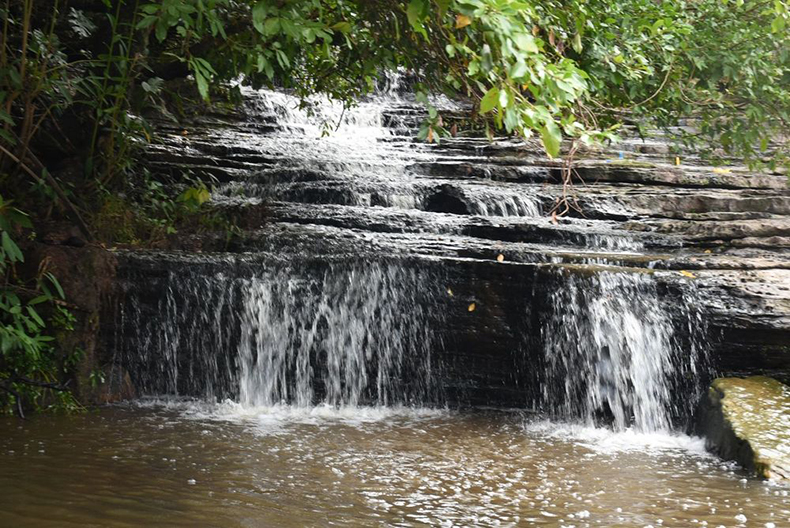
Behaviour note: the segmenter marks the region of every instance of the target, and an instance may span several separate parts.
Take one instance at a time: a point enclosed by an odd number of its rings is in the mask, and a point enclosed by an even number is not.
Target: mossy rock
[[[737,461],[745,468],[763,477],[774,480],[790,480],[790,387],[768,377],[757,376],[746,378],[718,378],[712,383],[702,413],[703,429],[708,447],[724,458]]]

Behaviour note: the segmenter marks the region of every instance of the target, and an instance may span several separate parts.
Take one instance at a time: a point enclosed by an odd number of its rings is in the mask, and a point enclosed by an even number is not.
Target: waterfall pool
[[[253,408],[230,404],[158,403],[108,407],[75,416],[37,416],[27,421],[3,418],[0,456],[0,526],[294,526],[652,526],[790,526],[790,488],[750,478],[739,469],[706,453],[701,439],[657,433],[621,432],[548,423],[522,412],[419,410],[396,408],[365,408],[295,407]]]

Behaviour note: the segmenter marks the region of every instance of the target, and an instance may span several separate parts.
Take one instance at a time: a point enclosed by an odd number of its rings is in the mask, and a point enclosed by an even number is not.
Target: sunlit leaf
[[[456,16],[456,21],[455,28],[460,29],[468,26],[471,25],[472,21],[471,17],[465,15],[460,14]]]
[[[560,129],[553,120],[549,120],[541,130],[541,137],[545,150],[550,157],[555,158],[560,154],[560,148],[562,137]]]
[[[480,102],[480,113],[486,113],[490,111],[495,108],[498,102],[499,98],[499,88],[495,86],[490,89],[483,97]]]

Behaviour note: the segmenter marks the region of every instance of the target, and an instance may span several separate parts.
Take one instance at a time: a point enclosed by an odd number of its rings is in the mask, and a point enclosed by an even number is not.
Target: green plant
[[[30,223],[25,214],[0,197],[0,235],[2,242],[0,249],[0,272],[4,278],[0,290],[0,392],[0,410],[7,412],[13,408],[20,416],[24,416],[23,406],[29,405],[37,409],[48,408],[75,408],[76,402],[73,397],[60,382],[61,369],[59,363],[58,352],[54,345],[54,338],[49,334],[43,310],[54,308],[57,314],[55,319],[66,330],[74,323],[71,314],[57,303],[64,299],[64,293],[56,278],[46,270],[46,265],[40,267],[34,276],[26,278],[19,273],[18,266],[24,263],[24,257],[19,247],[13,239],[13,233],[22,228],[31,228]]]
[[[89,383],[93,389],[97,389],[106,382],[106,378],[103,370],[97,368],[91,371],[89,375]]]

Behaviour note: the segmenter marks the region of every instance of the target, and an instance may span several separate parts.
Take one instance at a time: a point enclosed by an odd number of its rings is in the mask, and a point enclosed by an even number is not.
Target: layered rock
[[[790,193],[785,175],[750,171],[737,163],[723,168],[707,166],[689,153],[677,152],[659,137],[644,141],[631,138],[611,150],[585,152],[576,162],[579,178],[571,196],[577,206],[565,217],[553,218],[548,214],[562,193],[561,161],[547,159],[537,143],[467,137],[448,138],[439,145],[414,142],[421,111],[408,97],[378,98],[345,115],[339,129],[325,139],[311,119],[295,110],[295,102],[284,94],[248,93],[247,105],[238,111],[199,118],[183,127],[160,126],[161,143],[150,148],[145,165],[159,177],[185,170],[215,178],[211,204],[247,219],[245,231],[228,245],[222,240],[181,241],[173,247],[203,247],[201,259],[187,253],[121,255],[122,277],[137,285],[187,267],[200,272],[206,260],[220,262],[227,273],[244,275],[285,262],[309,269],[317,262],[351,266],[359,263],[398,260],[406,267],[432,270],[443,290],[453,291],[444,308],[450,315],[442,329],[447,383],[457,402],[523,406],[526,392],[539,402],[541,361],[540,314],[550,308],[551,291],[561,288],[564,274],[583,276],[599,272],[650,273],[672,317],[684,322],[685,339],[703,332],[716,369],[723,374],[768,374],[790,380],[790,260],[786,241],[790,238]],[[689,319],[685,311],[690,303],[700,310],[700,318]]]

